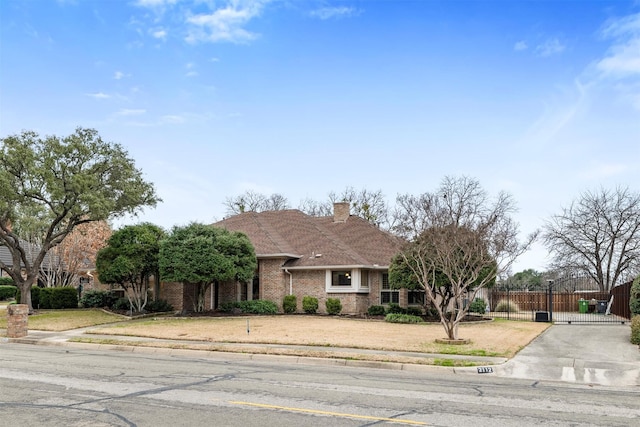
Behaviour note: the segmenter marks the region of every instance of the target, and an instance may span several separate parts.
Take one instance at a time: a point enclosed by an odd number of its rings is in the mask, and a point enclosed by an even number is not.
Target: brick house
[[[289,210],[242,213],[217,222],[214,226],[242,232],[248,236],[256,251],[258,266],[254,280],[249,283],[218,283],[211,286],[207,296],[207,309],[215,310],[225,302],[259,299],[274,301],[281,307],[284,296],[291,294],[297,297],[298,311],[302,312],[302,297],[307,296],[317,297],[319,301],[319,312],[326,312],[325,304],[326,298],[339,298],[343,307],[342,313],[349,314],[366,313],[369,306],[397,303],[403,306],[423,304],[423,295],[405,290],[390,290],[388,280],[388,270],[391,259],[400,249],[402,241],[388,232],[381,230],[362,218],[349,214],[349,203],[334,203],[334,216],[324,217],[312,217],[298,210]],[[177,309],[189,309],[194,297],[192,286],[160,283],[160,296],[166,299]]]

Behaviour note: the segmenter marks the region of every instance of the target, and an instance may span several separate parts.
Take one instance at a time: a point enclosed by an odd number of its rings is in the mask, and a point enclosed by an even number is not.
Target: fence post
[[[510,287],[508,283],[507,285],[507,320],[510,320],[511,302],[510,299]]]
[[[554,281],[552,280],[548,280],[549,287],[548,294],[548,301],[549,321],[551,323],[553,323],[553,290],[552,292]]]

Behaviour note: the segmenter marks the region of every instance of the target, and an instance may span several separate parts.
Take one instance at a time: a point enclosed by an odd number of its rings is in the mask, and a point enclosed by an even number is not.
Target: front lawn
[[[74,310],[41,310],[29,316],[28,321],[28,328],[31,330],[56,331],[61,331],[111,323],[127,320],[127,318],[98,309],[78,309]],[[0,329],[6,329],[7,319],[4,310],[0,314]]]

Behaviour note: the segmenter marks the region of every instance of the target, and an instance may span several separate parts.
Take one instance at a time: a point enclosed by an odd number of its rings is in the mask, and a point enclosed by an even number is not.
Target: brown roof
[[[312,217],[298,210],[280,210],[282,211],[248,212],[233,216],[214,224],[215,226],[245,233],[254,245],[258,258],[277,257],[288,258],[287,268],[300,268],[338,266],[365,266],[386,268],[395,254],[399,251],[401,242],[398,238],[376,227],[365,220],[356,216],[349,216],[347,220],[342,222],[334,222],[334,217]]]

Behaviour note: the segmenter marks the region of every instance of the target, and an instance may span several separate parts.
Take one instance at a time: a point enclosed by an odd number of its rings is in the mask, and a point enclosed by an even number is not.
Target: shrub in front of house
[[[295,313],[297,309],[297,299],[295,295],[286,295],[283,300],[283,311],[288,314]]]
[[[0,277],[0,287],[3,286],[15,286],[15,284],[12,278],[10,277]]]
[[[423,314],[422,308],[420,307],[415,306],[411,306],[406,308],[406,314],[407,314],[415,316],[422,316]]]
[[[385,316],[385,321],[391,323],[400,323],[411,324],[422,323],[424,322],[421,317],[407,314],[395,313],[390,313]]]
[[[385,315],[385,307],[381,305],[373,305],[368,308],[367,314],[371,316],[380,316]]]
[[[78,301],[77,290],[72,287],[63,287],[49,288],[31,287],[31,295],[32,305],[34,309],[71,309],[78,308]],[[20,294],[19,289],[16,294],[16,298],[19,302]]]
[[[112,303],[111,308],[111,309],[119,311],[127,311],[131,310],[131,305],[129,300],[125,297],[122,297],[117,299]]]
[[[278,314],[278,309],[277,304],[271,301],[267,300],[250,300],[248,301],[242,301],[237,303],[237,307],[244,313],[253,314]]]
[[[303,311],[308,314],[313,314],[317,312],[318,308],[318,298],[310,296],[304,296],[302,302]]]
[[[480,298],[475,298],[472,303],[471,303],[469,308],[469,312],[472,313],[484,314],[486,311],[486,305],[487,305],[484,299]]]
[[[111,291],[103,290],[90,290],[83,292],[82,296],[80,299],[80,305],[85,308],[97,308],[110,307],[114,304],[117,299]]]
[[[494,310],[496,312],[511,312],[509,313],[518,312],[519,308],[517,304],[511,301],[504,300],[500,300],[496,305],[496,306]]]
[[[386,310],[386,314],[406,314],[406,309],[402,308],[399,304],[394,303],[390,303],[387,307]]]
[[[218,309],[221,312],[229,313],[233,311],[236,307],[237,309],[237,303],[235,302],[223,302],[225,303],[221,303]]]
[[[634,344],[640,345],[640,315],[635,315],[637,316],[632,317],[631,324],[631,343]]]
[[[11,300],[15,298],[17,291],[17,287],[12,285],[0,285],[0,300]]]
[[[328,298],[325,303],[326,309],[328,314],[332,315],[336,315],[340,313],[342,310],[342,305],[340,299],[336,298]]]
[[[147,311],[153,313],[170,312],[174,311],[173,306],[167,301],[163,299],[159,299],[157,300],[151,300],[146,304],[145,309]]]

